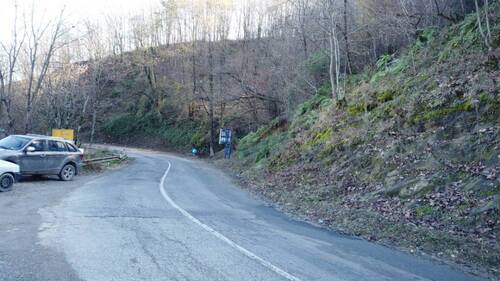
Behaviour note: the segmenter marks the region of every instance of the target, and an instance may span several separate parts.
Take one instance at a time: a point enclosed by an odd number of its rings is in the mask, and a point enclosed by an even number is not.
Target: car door
[[[83,158],[82,154],[83,154],[75,145],[68,143],[66,143],[66,145],[68,149],[68,158],[78,166],[80,166],[82,163]]]
[[[26,174],[42,174],[47,171],[46,161],[47,153],[47,145],[45,140],[32,140],[28,147],[32,146],[35,150],[30,152],[26,151],[20,156],[20,163],[21,173]]]
[[[64,142],[55,140],[49,140],[47,141],[48,145],[47,164],[48,168],[51,173],[59,173],[59,172],[63,165],[68,153],[68,149]]]

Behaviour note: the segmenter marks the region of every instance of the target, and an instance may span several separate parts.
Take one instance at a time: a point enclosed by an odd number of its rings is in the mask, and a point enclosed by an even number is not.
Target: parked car
[[[20,169],[19,165],[9,162],[0,160],[0,192],[3,192],[10,191],[16,180],[19,177],[20,173]]]
[[[72,180],[74,176],[78,174],[83,162],[83,152],[78,149],[73,143],[64,139],[40,135],[12,135],[0,140],[0,160],[3,160],[14,163],[20,166],[20,173],[23,175],[58,175],[61,180],[66,181]]]

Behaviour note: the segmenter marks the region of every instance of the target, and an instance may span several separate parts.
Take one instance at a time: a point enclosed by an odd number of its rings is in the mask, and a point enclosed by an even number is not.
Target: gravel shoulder
[[[80,186],[94,178],[95,175],[77,176],[73,182],[63,182],[55,178],[23,178],[21,182],[17,183],[12,191],[0,194],[0,234],[0,280],[6,281],[13,280],[79,280],[77,275],[67,263],[63,255],[53,249],[47,248],[39,244],[37,234],[41,225],[40,209],[52,206]]]

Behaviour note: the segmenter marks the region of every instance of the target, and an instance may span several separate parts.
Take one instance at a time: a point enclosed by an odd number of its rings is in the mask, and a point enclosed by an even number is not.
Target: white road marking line
[[[215,230],[209,226],[203,223],[185,210],[176,204],[170,197],[165,190],[164,184],[167,176],[172,166],[170,162],[168,162],[168,167],[163,176],[160,183],[160,189],[161,193],[166,201],[188,219],[196,224],[227,244],[240,252],[249,258],[256,261],[265,267],[283,277],[288,280],[295,281],[300,281],[302,280],[296,277],[258,256],[246,249],[240,246],[231,240]]]

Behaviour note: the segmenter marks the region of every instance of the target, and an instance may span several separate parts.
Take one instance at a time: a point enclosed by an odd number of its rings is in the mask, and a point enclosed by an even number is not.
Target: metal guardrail
[[[119,154],[121,155],[116,155],[105,157],[92,159],[84,160],[83,163],[84,165],[95,164],[111,161],[116,160],[121,160],[127,157],[126,156],[126,155]]]

